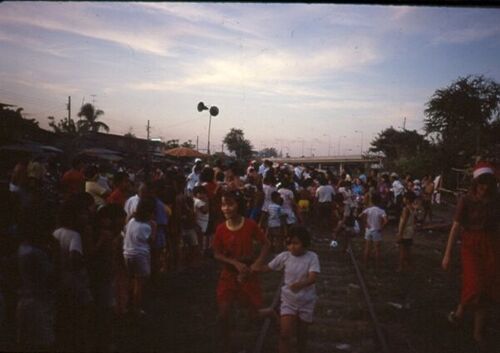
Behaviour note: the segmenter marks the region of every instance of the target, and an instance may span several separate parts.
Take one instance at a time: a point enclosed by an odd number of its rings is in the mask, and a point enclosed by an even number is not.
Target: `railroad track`
[[[349,249],[348,254],[344,254],[338,249],[332,250],[329,246],[329,239],[315,239],[311,250],[316,252],[320,258],[321,272],[317,284],[319,298],[315,312],[315,321],[309,329],[309,336],[308,351],[318,353],[346,352],[369,353],[390,353],[385,335],[377,317],[376,312],[353,251]],[[244,349],[241,351],[257,353],[267,353],[276,352],[278,330],[267,319],[261,326],[257,337],[252,336],[253,347]],[[272,291],[269,282],[264,287],[265,295],[269,298]],[[278,305],[279,292],[274,285],[274,303]]]

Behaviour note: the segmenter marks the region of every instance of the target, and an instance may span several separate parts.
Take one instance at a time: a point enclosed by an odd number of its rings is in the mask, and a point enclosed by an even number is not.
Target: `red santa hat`
[[[481,175],[484,174],[494,174],[494,167],[491,163],[483,161],[479,161],[475,166],[473,170],[473,178],[475,179]]]

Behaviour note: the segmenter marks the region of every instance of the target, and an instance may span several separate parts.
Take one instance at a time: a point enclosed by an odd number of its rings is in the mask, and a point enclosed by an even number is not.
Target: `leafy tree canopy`
[[[468,76],[460,77],[446,88],[438,89],[426,104],[424,126],[426,133],[437,138],[437,142],[450,151],[457,152],[457,148],[466,147],[464,152],[478,151],[487,139],[488,131],[492,123],[500,121],[500,85],[494,81],[483,76]]]
[[[381,152],[390,160],[395,160],[404,157],[412,156],[429,146],[429,142],[425,138],[425,137],[414,130],[397,130],[391,127],[380,132],[376,138],[371,143],[372,146],[369,151],[372,152]]]
[[[223,141],[226,145],[229,151],[235,153],[237,159],[248,159],[252,157],[252,146],[249,140],[245,139],[243,130],[234,128],[232,128],[229,133],[227,133]]]
[[[262,158],[265,158],[278,157],[278,153],[276,149],[277,148],[271,147],[269,148],[265,148],[258,152],[258,156]]]

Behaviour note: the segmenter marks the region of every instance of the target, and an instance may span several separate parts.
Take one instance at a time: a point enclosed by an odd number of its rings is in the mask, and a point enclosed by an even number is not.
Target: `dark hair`
[[[216,181],[221,182],[223,182],[225,177],[224,173],[222,171],[218,171],[216,174]]]
[[[276,183],[276,180],[273,174],[267,173],[269,174],[266,174],[263,180],[263,182],[267,184],[267,183],[274,184]]]
[[[381,195],[377,192],[376,192],[372,194],[371,200],[374,205],[379,206],[382,200]]]
[[[404,194],[403,198],[407,199],[410,203],[416,200],[417,196],[413,191],[409,191]]]
[[[123,218],[127,215],[126,214],[124,210],[120,205],[116,204],[107,204],[99,209],[97,212],[96,219],[96,224],[100,224],[101,220],[104,219],[112,219]]]
[[[222,192],[221,199],[223,198],[227,200],[231,200],[237,204],[238,206],[238,213],[243,216],[245,215],[246,209],[246,202],[243,193],[238,190],[227,190]]]
[[[202,171],[199,178],[201,183],[206,182],[210,182],[214,180],[214,171],[213,169],[209,167],[205,167]]]
[[[86,179],[91,179],[97,174],[98,170],[96,166],[92,165],[85,167],[85,169],[84,174]]]
[[[305,226],[299,225],[294,225],[290,227],[288,235],[288,239],[293,239],[291,238],[297,237],[304,247],[307,248],[311,245],[311,237],[309,232]]]
[[[113,180],[113,182],[115,186],[122,183],[124,181],[129,179],[129,177],[127,173],[123,172],[118,172],[114,175]]]
[[[192,191],[193,195],[200,194],[205,194],[207,193],[206,189],[202,186],[195,186]]]
[[[75,169],[80,166],[83,162],[81,158],[75,157],[77,158],[74,158],[71,162],[72,169],[73,168]]]
[[[80,193],[72,196],[66,201],[62,204],[59,210],[58,217],[58,222],[60,226],[66,228],[74,230],[78,230],[78,219],[83,212],[88,212],[88,206],[84,199],[84,193]]]
[[[139,222],[148,222],[151,218],[151,214],[155,211],[156,205],[156,200],[151,197],[141,198],[140,200],[137,207],[134,218]]]
[[[497,192],[496,179],[494,175],[493,174],[485,173],[472,180],[471,191],[474,195],[477,191],[478,184],[479,185],[488,185],[487,198],[493,199],[495,196]]]

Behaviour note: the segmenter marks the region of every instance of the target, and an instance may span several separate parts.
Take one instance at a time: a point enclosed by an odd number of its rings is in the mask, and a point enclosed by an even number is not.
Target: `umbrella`
[[[177,148],[170,149],[165,152],[167,155],[175,157],[184,157],[195,158],[200,157],[198,158],[206,157],[207,155],[193,149],[185,147],[175,147]]]
[[[111,161],[118,161],[123,159],[120,152],[115,151],[103,148],[90,148],[82,150],[78,153],[81,155],[85,155],[98,158],[101,159]]]

